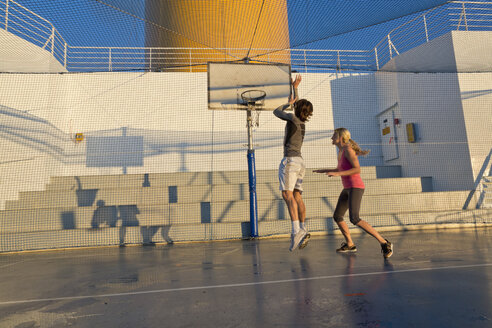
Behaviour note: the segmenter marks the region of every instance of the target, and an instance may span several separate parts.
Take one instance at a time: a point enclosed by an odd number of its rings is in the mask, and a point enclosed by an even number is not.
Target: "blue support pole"
[[[250,237],[254,238],[258,237],[258,210],[257,206],[256,183],[256,175],[255,160],[255,156],[254,149],[249,149],[247,154],[248,162],[249,189],[250,199],[250,228],[251,232]]]

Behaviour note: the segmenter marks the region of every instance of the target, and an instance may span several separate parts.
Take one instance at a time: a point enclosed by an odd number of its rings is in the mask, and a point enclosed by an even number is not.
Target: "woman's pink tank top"
[[[344,189],[353,188],[357,188],[364,189],[365,187],[364,183],[363,182],[359,173],[348,176],[341,176]],[[338,161],[338,165],[337,167],[339,171],[345,171],[353,168],[353,167],[348,159],[344,156],[344,151],[346,150],[342,150],[342,152]]]

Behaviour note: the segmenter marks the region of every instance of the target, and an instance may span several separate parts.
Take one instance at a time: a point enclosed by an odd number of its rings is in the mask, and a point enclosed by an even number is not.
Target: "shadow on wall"
[[[247,140],[246,136],[235,131],[222,131],[218,132],[208,131],[201,132],[136,129],[125,127],[115,129],[86,132],[83,143],[75,147],[70,134],[64,132],[48,121],[24,111],[0,105],[0,117],[1,121],[0,138],[25,146],[35,151],[52,157],[65,164],[84,164],[88,167],[122,167],[125,174],[127,167],[136,167],[143,166],[145,158],[167,154],[179,154],[181,161],[179,172],[187,172],[187,155],[193,154],[230,153],[242,153],[246,151],[244,145]],[[278,131],[255,131],[256,150],[260,150],[279,147],[283,144],[283,129]],[[305,143],[331,138],[332,131],[326,130],[319,131],[307,131],[305,138]]]
[[[361,166],[383,165],[381,139],[379,132],[379,125],[377,117],[378,104],[376,87],[374,74],[368,74],[364,75],[359,74],[347,76],[346,75],[330,81],[330,85],[332,96],[333,120],[335,128],[343,127],[349,130],[353,139],[364,149],[370,149],[371,151],[368,156],[359,158]]]
[[[138,219],[140,211],[137,205],[106,205],[105,200],[99,199],[96,203],[96,209],[94,210],[90,224],[91,230],[95,230],[106,227],[115,227],[119,226],[119,245],[123,247],[126,243],[125,240],[127,231],[127,227],[133,227],[140,226],[140,232],[142,237],[142,243],[145,245],[154,245],[153,239],[158,230],[161,229],[162,239],[169,244],[174,242],[169,236],[170,225],[146,226],[141,226]],[[78,207],[92,207],[96,199],[99,189],[82,189],[81,182],[79,177],[75,177],[78,185],[76,192],[78,203]],[[76,219],[74,211],[69,211],[61,213],[62,229],[76,229]],[[142,183],[142,187],[150,187],[148,175],[144,175]]]
[[[113,205],[107,206],[103,200],[97,200],[97,207],[94,212],[91,222],[91,229],[98,229],[105,226],[108,227],[118,227],[118,221],[121,221],[119,228],[119,245],[123,247],[126,243],[125,238],[126,237],[127,227],[134,227],[139,226],[143,245],[151,245],[155,244],[153,239],[158,230],[161,229],[162,239],[168,243],[173,243],[173,240],[169,236],[170,225],[146,226],[140,226],[138,217],[140,213],[139,209],[137,205]]]
[[[492,94],[492,89],[487,89],[485,90],[477,90],[471,91],[461,92],[462,99],[464,100],[482,96]]]
[[[91,224],[92,229],[96,229],[105,224],[110,227],[115,227],[118,220],[118,210],[117,206],[106,206],[104,200],[97,200],[97,207],[94,212],[92,217]],[[138,219],[137,224],[138,226]]]
[[[29,148],[33,150],[50,156],[66,164],[67,158],[65,151],[66,146],[71,142],[69,136],[49,122],[41,118],[24,111],[17,110],[0,104],[0,120],[1,124],[0,131],[0,138]],[[25,154],[30,156],[33,154],[27,153]]]
[[[492,148],[489,153],[485,159],[474,183],[474,187],[471,191],[464,204],[463,209],[468,209],[470,203],[477,192],[479,193],[477,203],[475,208],[477,209],[481,208],[484,202],[487,190],[485,186],[487,177],[492,176],[492,166],[490,163],[492,155]]]
[[[80,177],[74,177],[77,182],[77,189],[71,191],[77,195],[77,208],[94,208],[92,214],[87,218],[88,222],[84,223],[84,216],[77,217],[77,211],[62,212],[61,219],[63,229],[75,229],[89,226],[90,231],[102,231],[108,228],[117,228],[119,232],[119,241],[107,241],[113,243],[119,243],[122,247],[127,243],[135,243],[135,230],[131,231],[130,239],[127,234],[129,227],[140,227],[141,241],[144,245],[152,245],[156,242],[162,242],[173,243],[173,239],[169,236],[172,225],[168,224],[148,225],[142,226],[139,217],[141,211],[137,204],[114,205],[115,200],[111,200],[109,205],[106,200],[97,197],[100,189],[83,189]],[[196,217],[186,217],[194,222],[197,218],[201,224],[206,224],[226,222],[228,218],[234,217],[231,211],[237,210],[237,206],[243,206],[247,197],[245,190],[242,199],[235,201],[229,201],[215,217],[213,213],[214,203],[207,199],[213,191],[213,180],[215,175],[222,181],[228,181],[228,177],[222,172],[207,172],[211,189],[204,194],[204,198],[200,203],[199,211],[195,212]],[[273,218],[279,220],[288,220],[288,214],[283,200],[279,199],[279,193],[276,183],[266,183],[273,196],[264,207],[264,212],[260,213],[259,221],[267,221]],[[178,204],[178,194],[179,186],[168,186],[168,204]],[[250,234],[250,227],[249,222],[241,222],[242,237],[247,238]],[[153,185],[148,175],[142,175],[141,186],[145,188]],[[190,177],[190,181],[194,181],[201,174],[197,172]],[[158,214],[146,211],[147,214],[154,216]],[[244,221],[249,219],[245,211]],[[247,184],[243,184],[244,189],[247,189]],[[80,211],[81,215],[87,211]],[[173,214],[179,216],[179,212]],[[160,229],[160,238],[158,234]]]

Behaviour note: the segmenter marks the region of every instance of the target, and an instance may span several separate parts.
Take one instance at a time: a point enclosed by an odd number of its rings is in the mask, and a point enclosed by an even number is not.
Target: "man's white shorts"
[[[303,192],[302,185],[303,180],[305,173],[305,166],[302,157],[284,157],[280,164],[278,173],[279,177],[280,189],[282,192],[287,190],[292,191],[296,189]]]

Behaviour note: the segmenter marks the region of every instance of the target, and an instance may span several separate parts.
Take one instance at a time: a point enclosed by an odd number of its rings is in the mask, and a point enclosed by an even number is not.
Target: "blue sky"
[[[400,23],[391,20],[403,15],[420,11],[447,2],[442,0],[288,0],[289,23],[291,47],[327,49],[370,49],[394,27]],[[18,2],[51,21],[70,45],[75,46],[143,46],[145,42],[145,4],[144,0],[48,0],[17,0]],[[385,21],[389,22],[360,30],[361,28]],[[322,40],[313,43],[314,40]]]
[[[123,13],[101,4],[94,0],[14,0],[39,15],[50,21],[60,33],[69,45],[74,46],[99,46],[103,47],[114,46],[143,46],[145,41],[144,26],[144,22],[129,15]],[[144,17],[144,0],[131,0],[126,2],[131,5],[134,11]],[[140,4],[140,10],[138,10],[138,4]]]
[[[391,21],[400,17],[423,11],[448,2],[441,0],[356,0],[306,1],[288,0],[289,23],[291,47],[311,47],[329,49],[370,49],[399,22]],[[321,40],[313,43],[312,40]]]
[[[347,50],[372,50],[390,31],[433,7],[448,3],[442,0],[287,0],[289,27],[290,48],[302,49]],[[119,47],[144,47],[146,27],[151,26],[152,17],[146,17],[145,0],[15,0],[41,16],[51,21],[70,46]],[[208,3],[221,0],[175,0]],[[248,13],[234,13],[240,21]],[[186,36],[204,45],[194,34]],[[262,0],[228,0],[232,1],[257,1],[261,4]],[[443,13],[441,19],[448,19],[448,13]],[[423,25],[420,37],[425,40]],[[283,1],[285,0],[263,0],[270,1]],[[481,0],[486,3],[491,0]]]

